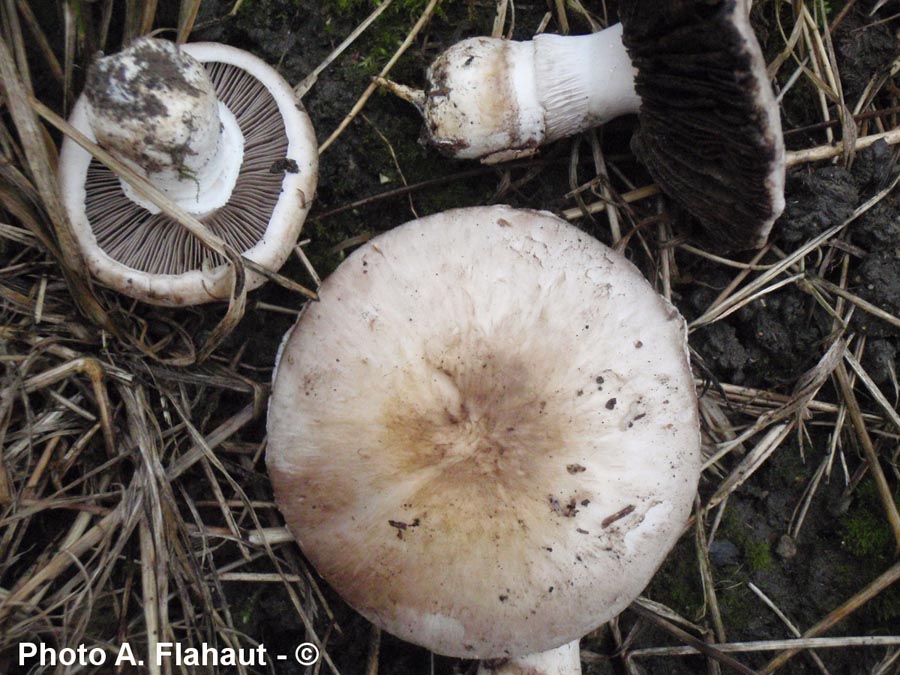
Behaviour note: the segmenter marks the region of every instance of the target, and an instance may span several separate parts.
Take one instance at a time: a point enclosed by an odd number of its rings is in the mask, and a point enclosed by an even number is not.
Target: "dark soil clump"
[[[793,245],[803,242],[844,221],[850,216],[858,203],[859,195],[856,183],[851,172],[839,166],[830,166],[814,171],[805,168],[790,173],[787,178],[786,189],[787,198],[785,212],[779,220],[775,233],[776,238],[786,244]]]

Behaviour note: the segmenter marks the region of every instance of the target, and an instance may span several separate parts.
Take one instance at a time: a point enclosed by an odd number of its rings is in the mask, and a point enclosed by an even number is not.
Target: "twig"
[[[802,164],[831,159],[842,155],[846,150],[844,141],[839,141],[833,145],[824,145],[797,151],[786,152],[786,166],[790,168]],[[880,140],[890,145],[900,143],[900,128],[880,133],[857,138],[852,144],[851,150],[855,152],[870,147]]]

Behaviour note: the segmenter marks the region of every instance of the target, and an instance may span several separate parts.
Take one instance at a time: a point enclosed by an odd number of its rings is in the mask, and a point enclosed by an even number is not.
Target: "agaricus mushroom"
[[[214,43],[175,44],[164,40],[143,37],[122,52],[99,60],[90,69],[85,90],[69,118],[72,125],[151,181],[167,198],[201,220],[211,231],[249,259],[273,271],[281,267],[295,245],[315,191],[317,179],[317,147],[311,122],[286,81],[271,67],[245,51]],[[60,154],[60,187],[74,230],[92,272],[103,283],[134,298],[161,305],[188,305],[229,298],[229,277],[224,260],[204,248],[198,240],[67,137]],[[247,289],[259,286],[265,277],[248,272]]]
[[[700,442],[695,393],[687,357],[685,321],[623,256],[551,214],[496,206],[453,210],[414,221],[374,238],[354,252],[320,287],[320,302],[309,304],[281,346],[269,405],[267,463],[279,508],[305,554],[325,579],[360,613],[390,633],[445,655],[476,659],[500,659],[554,650],[535,659],[577,673],[577,639],[619,613],[644,588],[680,534],[690,510],[699,474]]]
[[[697,217],[715,237],[733,250],[764,245],[772,225],[784,208],[784,150],[778,108],[767,75],[764,59],[749,22],[750,0],[716,0],[705,2],[639,0],[620,3],[621,23],[588,36],[539,35],[526,43],[479,36],[462,41],[439,56],[428,70],[425,93],[394,86],[395,90],[417,104],[425,118],[428,140],[452,157],[500,161],[532,153],[540,145],[598,125],[625,113],[638,113],[641,127],[634,140],[635,149],[663,190]]]

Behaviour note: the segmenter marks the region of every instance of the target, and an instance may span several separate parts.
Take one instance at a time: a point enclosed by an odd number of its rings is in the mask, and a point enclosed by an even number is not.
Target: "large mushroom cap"
[[[499,207],[458,209],[406,224],[376,238],[353,253],[320,287],[321,302],[310,304],[282,345],[269,408],[267,461],[278,504],[307,557],[340,594],[362,614],[391,633],[446,655],[489,658],[543,651],[574,640],[620,612],[642,590],[680,534],[689,512],[699,473],[698,419],[682,318],[624,257],[550,214]]]
[[[632,145],[662,189],[701,221],[711,236],[732,250],[762,246],[784,206],[784,149],[779,113],[758,42],[749,23],[749,0],[630,0],[619,7],[624,31],[623,41],[637,70],[635,88],[641,100],[639,128]]]
[[[144,131],[156,137],[156,143],[139,143],[128,155],[153,179],[154,171],[166,178],[172,166],[158,168],[167,154],[171,165],[180,166],[183,160],[188,199],[197,202],[196,212],[176,199],[177,194],[164,190],[172,199],[196,215],[210,231],[247,258],[271,270],[279,270],[292,251],[312,202],[318,178],[317,144],[310,119],[281,75],[260,59],[242,50],[216,43],[189,43],[177,49],[190,57],[168,62],[166,69],[156,65],[174,48],[148,49],[147,45],[166,41],[141,40],[138,55],[115,68],[95,68],[92,78],[129,76],[142,67],[143,79],[123,95],[120,86],[96,87],[91,107],[84,94],[75,105],[69,123],[94,141],[89,108],[97,111],[114,104],[113,115],[97,115],[113,122],[111,150],[120,152],[127,148],[122,138],[141,129],[133,120],[149,122]],[[155,304],[177,306],[229,299],[232,279],[224,259],[208,250],[180,224],[132,194],[119,178],[68,137],[60,152],[59,180],[61,193],[77,240],[90,269],[101,282],[129,296]],[[199,116],[209,96],[197,96],[196,115],[181,114],[172,91],[189,92],[198,89],[190,64],[173,80],[184,64],[194,60],[204,64],[221,110],[222,142],[234,141],[244,154],[221,151],[218,158],[231,163],[221,171],[226,177],[207,185],[200,174],[206,171],[194,144],[195,132],[182,139],[172,127],[180,119],[196,132]],[[250,290],[264,283],[264,276],[248,271],[246,286]],[[217,132],[209,145],[217,146]]]

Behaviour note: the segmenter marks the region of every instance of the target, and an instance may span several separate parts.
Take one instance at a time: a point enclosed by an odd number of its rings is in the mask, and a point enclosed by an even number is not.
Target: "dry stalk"
[[[803,638],[814,638],[829,630],[892,584],[900,578],[900,561],[882,574],[847,601],[831,612],[803,634]],[[797,646],[783,647],[784,651],[766,665],[760,672],[763,675],[774,672],[782,667],[801,650],[805,648],[801,643]],[[850,640],[853,638],[839,638],[837,640]],[[878,638],[856,638],[863,640]],[[899,638],[893,638],[899,642]]]
[[[5,95],[5,101],[22,141],[22,146],[43,207],[47,213],[58,247],[51,244],[50,249],[57,256],[72,290],[73,298],[83,312],[95,323],[111,332],[115,330],[93,293],[90,276],[76,244],[66,213],[56,189],[55,164],[48,152],[43,131],[27,103],[30,93],[28,88],[19,76],[17,68],[5,38],[0,34],[0,77]],[[44,232],[32,231],[47,244],[51,241]]]
[[[380,3],[367,18],[360,23],[329,55],[294,88],[294,94],[298,100],[303,98],[316,82],[318,78],[327,68],[335,60],[361,35],[380,17],[382,13],[390,7],[394,0],[386,0]]]
[[[694,515],[695,519],[695,546],[705,599],[713,624],[716,640],[719,643],[727,641],[725,626],[721,614],[715,589],[715,584],[712,569],[709,558],[709,550],[701,506],[698,497],[695,501]]]
[[[714,647],[693,636],[677,626],[637,603],[633,603],[629,609],[640,617],[649,621],[685,644],[689,645],[702,654],[743,675],[755,675],[754,671],[732,657],[719,650],[718,646]]]
[[[861,410],[843,363],[839,363],[835,371],[842,395],[867,461],[875,483],[877,491],[884,507],[888,521],[896,542],[896,550],[900,554],[900,515],[891,490],[883,471],[876,451],[866,424],[862,417]]]
[[[821,638],[808,637],[793,639],[739,642],[735,643],[717,644],[715,648],[724,653],[746,653],[785,650],[794,650],[795,653],[805,649],[824,649],[891,646],[900,644],[900,636],[863,636],[859,637]],[[689,646],[645,648],[631,652],[632,658],[642,658],[660,656],[687,656],[702,653],[697,648]],[[773,672],[764,670],[759,672]]]
[[[401,44],[377,76],[385,79],[393,67],[400,58],[411,45],[422,29],[430,20],[441,0],[430,0],[415,24]],[[319,147],[320,156],[337,139],[362,110],[379,85],[373,81],[368,86],[351,110],[334,131]]]
[[[747,586],[777,616],[793,635],[797,638],[801,638],[801,632],[775,604],[755,585],[751,582],[748,582]],[[820,671],[825,675],[829,675],[829,672],[820,658],[814,651],[810,651],[810,656]]]

